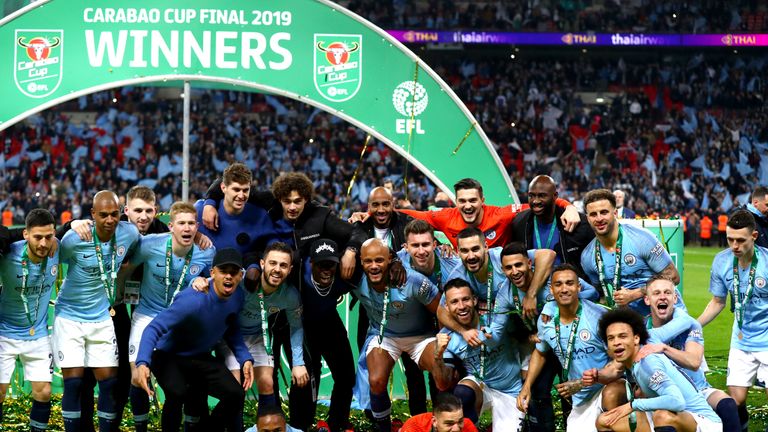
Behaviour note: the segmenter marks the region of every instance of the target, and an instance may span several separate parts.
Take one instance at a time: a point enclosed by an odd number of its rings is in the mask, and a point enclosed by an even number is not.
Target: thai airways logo
[[[425,87],[420,83],[413,81],[406,81],[399,84],[393,92],[392,100],[394,108],[398,113],[408,118],[396,119],[396,132],[399,134],[409,134],[413,132],[424,135],[425,131],[421,128],[421,119],[415,119],[415,117],[420,115],[427,109],[429,101],[428,94]]]
[[[45,97],[53,93],[61,83],[63,58],[63,30],[20,30],[15,30],[14,43],[15,47],[14,56],[14,79],[18,89],[24,94],[30,97],[37,98]]]
[[[326,34],[314,34],[314,41],[315,52],[314,61],[314,81],[316,89],[324,98],[334,102],[342,102],[350,99],[355,96],[361,87],[362,79],[362,35]]]

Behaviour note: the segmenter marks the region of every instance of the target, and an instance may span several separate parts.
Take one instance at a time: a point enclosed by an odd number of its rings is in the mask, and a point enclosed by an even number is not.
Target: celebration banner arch
[[[272,1],[234,0],[223,3],[208,0],[146,1],[108,0],[77,2],[39,0],[0,20],[0,63],[6,69],[0,76],[0,131],[32,114],[82,95],[126,85],[143,85],[159,82],[206,82],[216,87],[281,95],[312,105],[348,121],[398,152],[453,197],[452,184],[463,177],[477,178],[484,186],[487,203],[501,205],[520,201],[495,149],[475,119],[451,88],[421,59],[385,31],[339,5],[326,0],[296,0]]]

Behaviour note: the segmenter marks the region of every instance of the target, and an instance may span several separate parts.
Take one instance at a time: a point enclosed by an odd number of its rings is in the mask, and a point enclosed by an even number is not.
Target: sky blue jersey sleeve
[[[684,332],[689,331],[696,321],[682,309],[675,308],[672,320],[660,327],[649,329],[649,341],[656,343],[661,343],[668,344],[675,338]]]
[[[686,407],[686,402],[685,397],[672,378],[667,374],[665,365],[657,358],[654,358],[658,355],[651,355],[642,360],[636,368],[635,375],[639,383],[642,383],[658,396],[653,397],[639,398],[634,400],[631,406],[636,410],[645,412],[659,410],[667,410],[677,412],[684,411]]]

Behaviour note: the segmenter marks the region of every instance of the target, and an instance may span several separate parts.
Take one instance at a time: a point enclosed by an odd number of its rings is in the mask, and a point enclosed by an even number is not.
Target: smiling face
[[[391,259],[389,249],[380,240],[372,239],[364,243],[361,249],[361,261],[363,270],[371,284],[376,285],[380,285],[386,281],[386,275],[389,269]]]
[[[407,235],[405,249],[412,259],[413,267],[418,271],[427,272],[431,272],[434,266],[435,255],[434,252],[436,242],[432,234],[426,233],[414,234],[412,233]]]
[[[626,323],[616,322],[608,326],[606,330],[606,342],[608,355],[615,360],[622,363],[634,358],[636,352],[639,348],[640,342],[640,337],[634,334],[631,326]]]
[[[605,236],[612,232],[616,226],[616,210],[608,200],[599,200],[587,204],[585,209],[588,221],[590,225],[598,236]]]
[[[528,199],[531,210],[535,215],[540,217],[550,215],[554,210],[555,201],[557,194],[554,184],[550,182],[542,181],[531,183],[528,193]]]
[[[378,228],[385,228],[389,226],[393,210],[393,198],[390,192],[386,189],[382,187],[377,187],[370,194],[368,202],[368,211],[373,219],[374,225]]]
[[[100,196],[94,203],[91,212],[96,228],[97,232],[101,237],[103,235],[107,238],[111,238],[115,231],[119,222],[120,215],[117,198],[114,194],[106,194]],[[104,241],[105,237],[100,240]]]
[[[674,312],[674,306],[677,300],[677,295],[675,287],[671,281],[665,280],[656,280],[646,287],[647,293],[644,299],[645,303],[650,306],[652,316],[664,322],[671,320]]]
[[[445,293],[445,297],[446,307],[451,316],[459,323],[463,326],[470,327],[473,322],[475,314],[475,308],[477,301],[476,297],[473,295],[468,285],[460,287],[448,289]]]
[[[235,265],[228,264],[211,268],[211,275],[213,279],[215,293],[221,298],[228,298],[235,292],[242,279],[243,274],[242,269]]]
[[[464,425],[464,421],[463,410],[460,409],[455,411],[444,411],[435,414],[433,418],[433,430],[436,432],[461,432]]]
[[[333,282],[338,265],[339,264],[333,261],[325,260],[326,261],[313,262],[311,267],[312,277],[315,282],[319,287],[324,288],[330,286]]]
[[[148,202],[139,198],[129,199],[126,205],[124,211],[130,222],[134,224],[141,234],[146,234],[156,214],[156,207],[154,202]]]
[[[461,189],[456,192],[456,203],[464,222],[469,226],[474,226],[482,223],[484,199],[478,189]]]
[[[531,263],[527,256],[521,254],[505,255],[501,257],[502,269],[509,281],[519,288],[527,289],[531,276]]]
[[[263,270],[262,275],[262,282],[269,287],[276,288],[286,279],[290,272],[292,267],[292,258],[289,253],[273,250],[268,253],[260,262],[261,266]]]
[[[578,302],[578,296],[580,289],[580,285],[577,274],[570,270],[563,270],[552,273],[551,280],[551,290],[555,300],[559,306],[567,307],[573,305]]]
[[[172,234],[174,243],[182,247],[189,247],[193,245],[195,236],[198,229],[198,225],[196,219],[196,214],[184,212],[175,215],[173,219],[169,224],[169,228]]]
[[[299,218],[303,211],[307,202],[305,198],[300,195],[298,191],[293,190],[285,197],[280,200],[283,211],[283,217],[290,222],[295,222]]]
[[[475,273],[481,270],[486,261],[487,254],[487,250],[484,239],[479,236],[474,236],[457,240],[458,248],[458,253],[466,269],[471,273]]]
[[[221,183],[222,192],[224,193],[224,206],[226,211],[234,215],[239,214],[243,211],[250,195],[250,184],[239,183],[234,181],[228,184]]]

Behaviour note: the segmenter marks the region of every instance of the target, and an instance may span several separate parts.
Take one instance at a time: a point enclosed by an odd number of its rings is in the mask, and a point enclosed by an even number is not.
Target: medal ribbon
[[[108,279],[105,268],[102,247],[96,232],[95,223],[92,229],[93,242],[101,276],[100,277],[103,285],[110,305],[114,304],[116,293],[114,288],[117,277],[117,272],[115,271],[117,250],[116,245],[116,234],[113,234],[110,240],[111,254],[111,268],[110,277],[111,281]]]
[[[183,283],[190,266],[190,263],[192,258],[194,247],[191,248],[186,255],[183,267],[176,287],[169,299],[171,285],[172,251],[172,238],[170,235],[166,243],[165,270],[165,276],[164,280],[165,284],[165,299],[166,305],[171,305],[175,296],[182,288]]]
[[[535,237],[536,249],[552,249],[551,244],[556,227],[556,221],[553,219],[548,235],[546,245],[542,245],[539,231],[538,226],[538,218],[534,216],[534,231]]]
[[[600,285],[609,307],[614,309],[615,303],[613,296],[614,290],[619,289],[619,286],[621,278],[621,264],[622,258],[621,253],[623,238],[623,231],[620,225],[618,231],[618,236],[615,249],[615,261],[614,276],[612,282],[608,284],[605,267],[602,256],[600,242],[595,239],[595,257],[598,273]]]
[[[383,304],[382,311],[382,317],[378,337],[378,343],[381,347],[384,335],[384,331],[387,324],[387,313],[389,302],[389,294],[390,290],[388,286],[384,294]]]
[[[22,283],[20,295],[28,322],[31,328],[33,328],[38,316],[39,310],[39,301],[36,303],[34,319],[30,311],[28,298],[26,293],[29,276],[29,259],[28,255],[27,244],[24,244],[21,260],[22,272]],[[46,256],[43,260],[40,267],[41,277],[41,282],[39,286],[41,294],[45,278],[45,273],[47,266],[48,257]]]
[[[561,352],[563,355],[563,375],[565,380],[567,380],[569,375],[574,349],[576,335],[582,312],[582,306],[580,303],[575,318],[572,324],[571,331],[568,340],[567,346],[565,352],[562,348],[561,342],[560,321],[559,309],[554,318],[554,324],[556,335],[556,339]]]
[[[633,409],[628,418],[629,425],[630,429],[630,432],[635,432],[637,425],[637,420],[636,413]],[[631,404],[634,399],[634,394],[632,391],[628,380],[625,380],[625,387],[626,395],[631,407]]]
[[[493,279],[493,266],[492,261],[490,255],[486,254],[488,262],[487,268],[486,301],[486,313],[487,317],[485,320],[486,325],[490,325],[493,312],[495,308],[494,302],[492,297]],[[474,275],[469,275],[476,281],[479,285],[479,282]]]
[[[758,252],[755,248],[750,267],[748,279],[748,285],[743,300],[739,292],[740,288],[740,280],[738,263],[738,259],[734,256],[733,261],[733,289],[732,294],[735,304],[734,310],[736,315],[738,328],[742,329],[744,315],[747,304],[749,303],[753,294],[756,269],[758,262]]]
[[[511,287],[512,291],[513,304],[515,309],[514,313],[516,313],[520,315],[523,323],[528,330],[533,330],[533,326],[528,320],[523,317],[523,312],[522,303],[520,300],[520,296],[518,287],[510,281],[509,283]]]
[[[269,337],[267,316],[267,312],[265,306],[264,293],[260,282],[257,293],[259,301],[261,323],[262,331],[262,335],[266,353],[270,356],[272,355],[272,351],[271,342]]]

